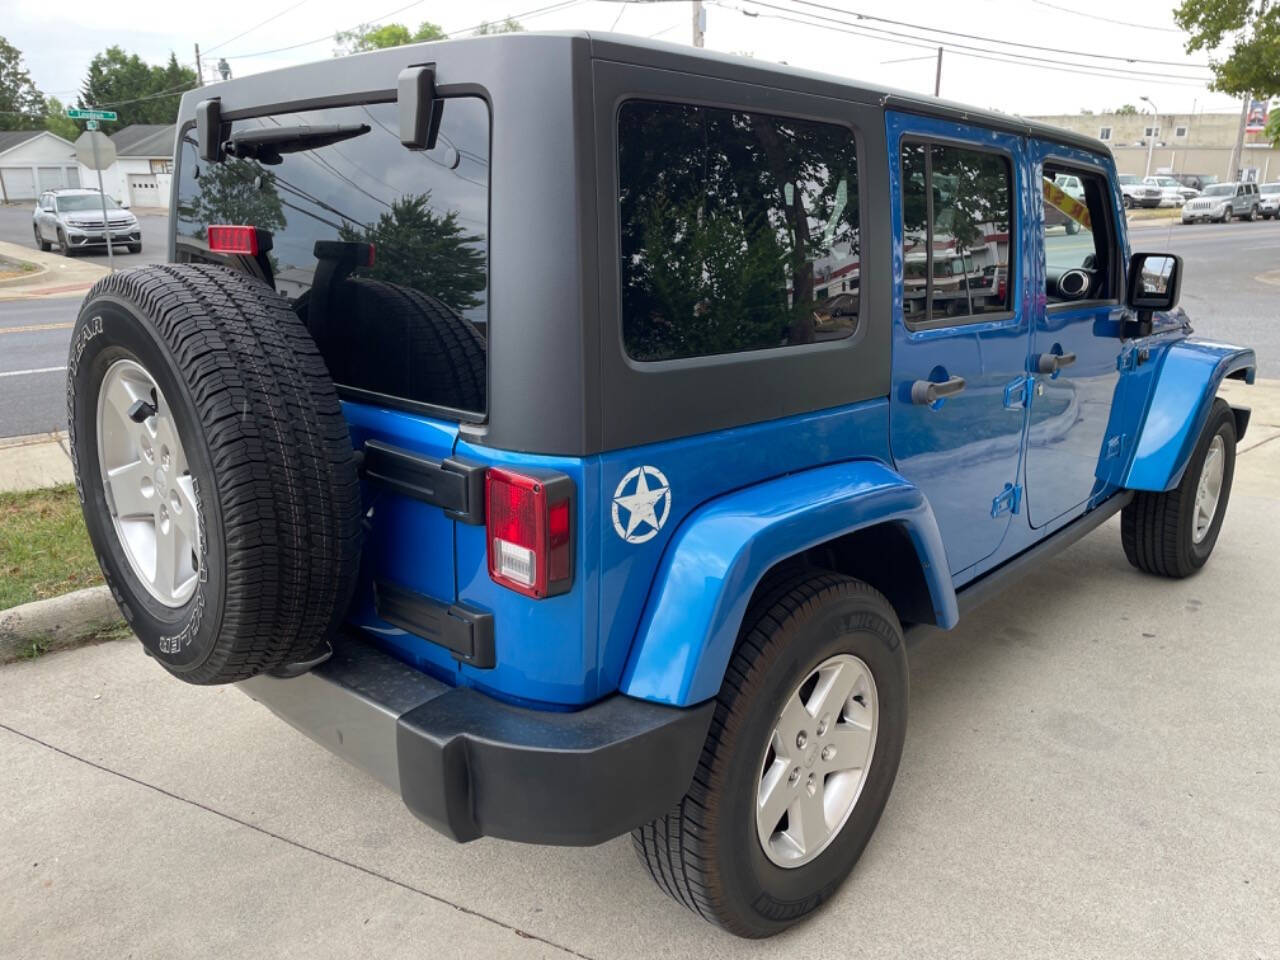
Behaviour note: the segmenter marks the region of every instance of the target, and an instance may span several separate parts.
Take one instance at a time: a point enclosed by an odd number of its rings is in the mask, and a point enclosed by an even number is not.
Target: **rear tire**
[[[88,532],[106,580],[125,617],[149,653],[174,675],[195,685],[234,682],[304,658],[331,635],[343,618],[353,589],[359,560],[361,502],[354,454],[335,391],[315,346],[283,298],[259,281],[226,268],[208,265],[163,265],[115,273],[94,284],[76,320],[68,366],[68,414],[73,465]]]
[[[1235,419],[1229,404],[1216,397],[1207,421],[1180,482],[1174,489],[1160,493],[1140,491],[1122,513],[1121,531],[1123,548],[1130,563],[1143,572],[1171,578],[1184,578],[1196,572],[1206,563],[1214,548],[1228,504],[1233,479],[1236,454]],[[1207,516],[1207,495],[1214,492],[1215,476],[1217,489]]]
[[[137,254],[141,252],[142,248],[142,244],[140,242],[127,245],[129,253],[133,254]]]
[[[773,935],[806,917],[830,897],[854,867],[880,818],[895,779],[904,741],[907,715],[908,668],[902,632],[892,606],[869,585],[843,576],[806,571],[766,592],[749,610],[717,700],[711,728],[688,794],[666,815],[631,833],[635,852],[662,890],[695,913],[739,936],[757,938]],[[816,796],[821,820],[807,820],[804,803]],[[855,771],[835,769],[856,759],[861,761],[856,784],[847,779]],[[861,687],[840,682],[844,669],[852,670]],[[810,844],[806,823],[818,823]]]

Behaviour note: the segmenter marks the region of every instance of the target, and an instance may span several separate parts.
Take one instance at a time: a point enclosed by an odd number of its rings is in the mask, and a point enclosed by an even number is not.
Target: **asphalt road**
[[[1181,299],[1199,336],[1251,345],[1259,355],[1259,377],[1280,377],[1280,221],[1184,225],[1172,220],[1166,225],[1134,224],[1130,229],[1131,249],[1181,253],[1187,263]],[[61,368],[65,364],[70,332],[80,300],[75,298],[0,302],[0,437],[39,433],[61,425],[65,419]],[[167,217],[143,215],[144,253],[120,257],[121,266],[163,261]],[[31,245],[30,209],[0,206],[0,239]],[[85,254],[105,261],[105,254]]]

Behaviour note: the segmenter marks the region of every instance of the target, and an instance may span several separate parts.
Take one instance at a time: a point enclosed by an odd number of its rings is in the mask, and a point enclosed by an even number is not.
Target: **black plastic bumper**
[[[306,735],[399,792],[410,810],[432,827],[460,842],[486,836],[546,844],[589,845],[609,840],[666,812],[687,790],[709,726],[714,703],[681,710],[616,695],[575,713],[537,711],[510,706],[472,690],[450,687],[359,641],[343,640],[331,659],[302,676],[284,679],[263,675],[241,683],[246,693]]]

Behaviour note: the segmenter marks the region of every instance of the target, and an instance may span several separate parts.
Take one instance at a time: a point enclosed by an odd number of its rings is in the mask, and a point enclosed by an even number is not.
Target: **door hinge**
[[[1031,385],[1034,379],[1029,376],[1021,376],[1007,384],[1004,390],[1004,407],[1008,409],[1021,409],[1029,406],[1031,394]]]
[[[1022,491],[1022,486],[1015,484],[1007,483],[1002,491],[993,500],[991,510],[991,517],[995,518],[1006,512],[1015,515],[1019,513]]]

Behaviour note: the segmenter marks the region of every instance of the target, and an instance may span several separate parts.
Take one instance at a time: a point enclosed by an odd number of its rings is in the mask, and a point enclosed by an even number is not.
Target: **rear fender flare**
[[[1121,485],[1129,489],[1159,492],[1171,489],[1180,482],[1197,440],[1207,420],[1218,389],[1223,379],[1230,376],[1253,383],[1257,361],[1253,349],[1205,341],[1185,340],[1171,345],[1164,353],[1143,421],[1139,429],[1132,458]]]
[[[928,586],[938,627],[951,628],[958,619],[958,608],[943,544],[932,510],[921,491],[889,467],[877,461],[852,461],[805,470],[738,490],[704,504],[686,518],[665,551],[622,678],[621,692],[643,699],[680,706],[698,703],[717,695],[750,598],[765,573],[780,561],[840,536],[877,524],[900,523],[910,532]]]

